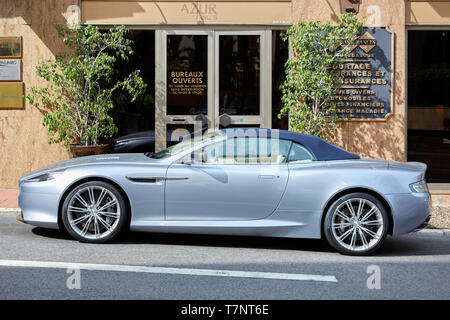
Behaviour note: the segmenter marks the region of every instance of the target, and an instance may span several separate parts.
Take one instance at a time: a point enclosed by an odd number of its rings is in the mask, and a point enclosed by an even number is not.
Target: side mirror
[[[190,164],[197,163],[206,163],[207,161],[207,155],[206,151],[202,149],[201,151],[199,150],[194,151],[191,155],[190,160]]]

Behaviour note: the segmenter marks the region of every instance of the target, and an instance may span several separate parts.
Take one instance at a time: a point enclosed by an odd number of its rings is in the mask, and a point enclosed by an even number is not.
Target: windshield
[[[186,136],[182,141],[159,152],[149,155],[150,158],[156,159],[160,159],[167,158],[182,152],[206,141],[211,140],[221,134],[217,132],[209,133],[202,135],[196,136],[192,139],[190,136]]]

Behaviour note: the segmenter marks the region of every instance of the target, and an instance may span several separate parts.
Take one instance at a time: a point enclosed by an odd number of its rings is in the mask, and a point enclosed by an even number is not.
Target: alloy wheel
[[[79,188],[70,196],[66,209],[67,222],[72,230],[78,237],[84,240],[100,240],[108,237],[118,228],[122,210],[119,199],[111,189],[105,186],[88,184]]]
[[[364,251],[369,250],[378,244],[383,234],[383,217],[379,208],[372,202],[363,198],[351,198],[341,203],[334,211],[331,221],[331,228],[333,236],[338,243],[343,247],[352,251]]]

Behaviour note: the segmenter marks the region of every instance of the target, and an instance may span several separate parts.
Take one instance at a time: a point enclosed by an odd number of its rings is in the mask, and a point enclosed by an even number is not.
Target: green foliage
[[[117,26],[105,32],[100,32],[99,27],[89,25],[76,28],[69,28],[65,26],[57,26],[58,33],[67,47],[67,51],[56,55],[55,60],[42,61],[36,68],[36,74],[47,83],[44,87],[35,86],[27,96],[30,103],[44,112],[43,125],[48,127],[49,137],[49,143],[63,142],[68,149],[71,143],[83,145],[97,145],[100,138],[109,138],[118,131],[109,112],[114,106],[112,100],[113,93],[118,89],[128,92],[133,101],[145,90],[146,86],[139,74],[139,70],[132,71],[125,79],[113,83],[112,79],[115,72],[114,65],[118,58],[128,62],[129,56],[133,54],[131,47],[132,41],[127,36],[128,30],[122,26]]]
[[[334,141],[334,136],[341,123],[340,118],[335,113],[336,107],[329,99],[341,85],[342,80],[338,73],[338,66],[341,61],[347,59],[351,48],[346,44],[355,42],[362,29],[362,22],[358,21],[355,15],[351,13],[342,15],[341,20],[337,25],[333,25],[329,22],[323,23],[315,21],[311,22],[300,22],[287,30],[286,34],[282,36],[284,41],[289,41],[293,55],[286,63],[286,81],[281,85],[283,105],[279,117],[283,114],[289,114],[289,122],[290,130],[309,134],[313,134],[330,141]]]

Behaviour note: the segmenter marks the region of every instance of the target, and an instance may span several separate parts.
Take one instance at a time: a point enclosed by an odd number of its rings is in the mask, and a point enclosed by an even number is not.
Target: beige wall
[[[420,2],[408,2],[406,5],[406,23],[411,24],[450,24],[450,1],[422,1]]]
[[[92,24],[234,24],[232,23],[241,24],[291,24],[291,5],[290,1],[223,1],[166,1],[162,0],[156,1],[131,1],[83,0],[81,4],[82,6],[82,22]]]
[[[392,87],[394,95],[391,107],[393,114],[385,121],[348,121],[346,126],[341,131],[339,135],[340,145],[346,149],[366,157],[389,159],[400,161],[406,160],[406,134],[405,112],[406,108],[405,91],[405,24],[405,0],[363,0],[359,10],[358,18],[366,20],[365,26],[372,26],[389,27],[393,34],[395,40],[394,44],[393,69],[393,79]],[[300,20],[338,21],[341,14],[339,0],[293,0],[294,23]]]
[[[77,4],[78,0],[1,0],[0,15],[0,36],[23,36],[23,81],[25,85],[25,93],[29,92],[30,87],[41,82],[35,75],[34,68],[40,60],[53,58],[55,53],[60,51],[61,44],[55,36],[56,31],[55,26],[66,22],[65,16],[66,8],[73,3]],[[0,110],[0,188],[18,188],[17,179],[26,172],[69,157],[62,146],[48,144],[47,131],[42,125],[42,115],[36,108],[31,106],[26,101],[24,110]]]

